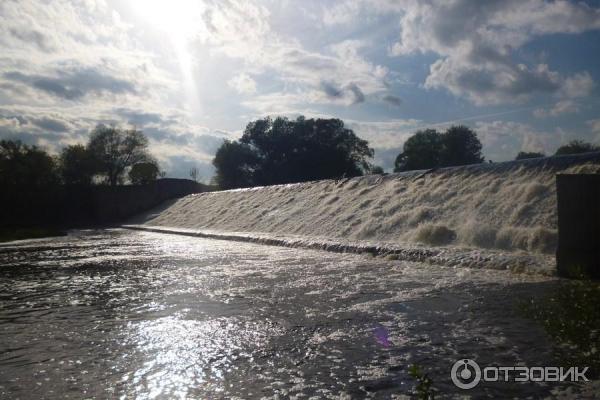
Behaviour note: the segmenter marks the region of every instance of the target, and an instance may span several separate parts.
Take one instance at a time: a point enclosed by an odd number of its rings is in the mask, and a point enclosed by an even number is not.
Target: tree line
[[[123,129],[113,126],[99,125],[94,128],[86,145],[79,144],[66,146],[58,156],[53,156],[36,146],[27,145],[19,141],[9,140],[0,140],[0,185],[48,186],[61,184],[76,185],[106,184],[113,186],[124,183],[127,177],[132,184],[144,184],[154,180],[162,175],[158,163],[148,152],[148,138],[138,129]]]
[[[339,119],[308,119],[301,116],[293,120],[283,117],[259,119],[248,123],[240,140],[225,140],[217,150],[213,162],[216,172],[213,181],[220,189],[227,189],[300,182],[323,179],[337,179],[384,172],[382,168],[371,163],[374,151],[366,140],[360,138]],[[157,162],[148,152],[148,138],[138,129],[120,129],[114,126],[98,125],[92,131],[87,144],[68,145],[55,157],[40,148],[9,140],[0,140],[0,185],[48,186],[60,184],[73,185],[104,184],[114,186],[128,181],[134,184],[146,184],[164,175]],[[419,130],[409,137],[403,145],[403,151],[395,158],[394,172],[483,163],[482,146],[476,132],[468,127],[457,124],[441,132],[434,129]],[[600,150],[598,146],[578,140],[574,140],[558,148],[555,155],[573,154]],[[544,153],[520,152],[515,159],[545,157]],[[193,168],[189,175],[196,180],[199,171]]]
[[[248,124],[241,138],[235,141],[225,141],[217,151],[213,161],[216,171],[213,181],[221,189],[227,189],[328,179],[336,179],[367,174],[380,174],[384,172],[382,168],[371,163],[374,152],[366,140],[360,138],[339,119],[308,119],[301,116],[294,120],[281,117],[259,119]],[[483,163],[482,145],[475,131],[468,127],[457,124],[441,132],[434,129],[419,130],[409,137],[403,145],[403,150],[395,159],[394,172]],[[578,140],[574,140],[558,148],[555,155],[573,154],[594,151],[600,151],[600,147]],[[544,157],[544,153],[520,152],[515,159]]]

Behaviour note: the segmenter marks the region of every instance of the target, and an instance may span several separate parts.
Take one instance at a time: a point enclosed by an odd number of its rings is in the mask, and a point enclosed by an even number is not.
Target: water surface
[[[17,242],[0,246],[0,397],[7,398],[267,398],[392,398],[410,394],[415,382],[408,375],[408,366],[418,363],[432,378],[439,398],[468,395],[545,397],[561,391],[581,389],[540,384],[482,384],[466,393],[453,386],[448,375],[453,362],[461,358],[475,358],[480,364],[513,365],[553,365],[550,342],[541,328],[515,311],[517,300],[540,295],[557,283],[552,279],[488,270],[455,269],[355,255],[293,249],[144,232],[107,230],[74,232],[67,237]]]

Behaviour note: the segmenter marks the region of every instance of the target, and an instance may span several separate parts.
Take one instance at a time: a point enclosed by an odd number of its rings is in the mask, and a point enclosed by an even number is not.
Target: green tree
[[[418,131],[405,142],[403,148],[403,152],[398,155],[395,161],[395,166],[394,171],[398,172],[410,170],[435,168],[440,166],[442,157],[443,145],[442,135],[434,129],[425,129],[427,130]]]
[[[581,140],[573,140],[568,143],[559,147],[554,155],[562,155],[577,154],[589,152],[593,152],[600,151],[600,146],[585,142]]]
[[[266,185],[361,175],[370,170],[371,165],[367,160],[373,156],[373,150],[368,147],[368,142],[359,138],[338,119],[308,119],[300,117],[295,120],[284,118],[263,118],[248,124],[239,142],[225,142],[218,151],[213,162],[217,170],[216,180],[222,188],[241,187],[256,185]]]
[[[481,154],[482,145],[474,131],[466,126],[459,125],[448,128],[442,136],[443,149],[441,157],[441,166],[455,166],[482,163],[484,159]]]
[[[158,165],[155,161],[148,161],[135,164],[132,166],[128,174],[130,180],[132,184],[140,185],[147,184],[156,180],[160,175],[160,169]]]
[[[213,164],[216,169],[216,174],[214,177],[214,181],[219,188],[224,189],[240,188],[253,186],[255,182],[254,176],[259,166],[260,161],[258,156],[249,145],[233,141],[226,140],[218,149],[213,160]]]
[[[540,152],[526,152],[520,151],[522,152],[519,152],[515,159],[515,160],[519,160],[528,159],[545,157],[545,154]]]
[[[99,172],[105,176],[107,183],[113,186],[123,182],[123,176],[126,169],[138,163],[150,161],[151,158],[147,151],[148,145],[148,140],[141,131],[134,129],[120,129],[112,126],[98,125],[93,131],[89,142],[87,148],[90,153],[98,163]]]
[[[60,172],[62,180],[65,184],[85,185],[89,185],[92,183],[94,175],[98,172],[99,167],[97,162],[91,153],[85,146],[79,144],[64,147],[60,155]]]
[[[54,158],[36,146],[32,146],[26,145],[19,141],[3,140],[0,143],[0,185],[4,186],[19,185],[32,187],[47,186],[53,185],[58,183],[59,179],[57,164]]]
[[[398,155],[395,161],[395,172],[420,169],[425,169],[481,163],[484,160],[481,154],[482,145],[474,131],[467,127],[463,126],[451,126],[443,134],[434,129],[419,130],[406,141],[403,148],[403,152]]]

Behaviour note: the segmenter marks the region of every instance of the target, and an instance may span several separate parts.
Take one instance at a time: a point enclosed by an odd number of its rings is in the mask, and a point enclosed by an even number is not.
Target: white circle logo
[[[471,389],[475,387],[480,382],[481,378],[481,370],[479,366],[475,361],[468,359],[463,359],[456,362],[453,366],[451,370],[451,377],[454,384],[458,387],[462,389]]]

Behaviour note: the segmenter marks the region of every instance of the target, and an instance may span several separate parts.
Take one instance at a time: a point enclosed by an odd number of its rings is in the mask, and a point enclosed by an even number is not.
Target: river
[[[70,232],[70,236],[9,243],[0,247],[0,397],[13,399],[118,398],[400,398],[410,396],[416,381],[407,372],[413,363],[431,377],[438,398],[462,396],[519,397],[542,397],[585,391],[586,385],[496,382],[483,382],[471,390],[456,389],[449,376],[453,363],[467,357],[483,365],[553,365],[550,340],[540,326],[518,313],[518,302],[542,295],[558,283],[554,278],[497,271],[433,266],[422,263],[388,260],[365,255],[343,254],[114,229]]]

